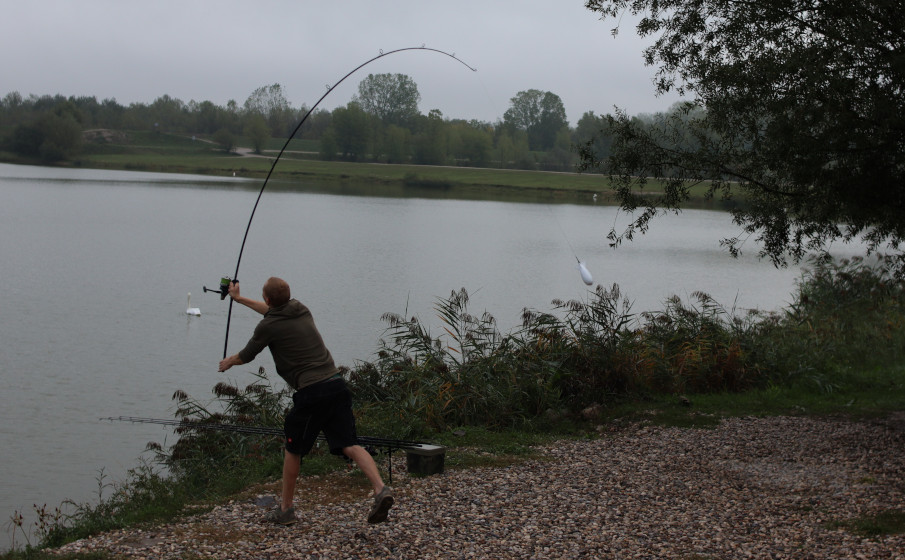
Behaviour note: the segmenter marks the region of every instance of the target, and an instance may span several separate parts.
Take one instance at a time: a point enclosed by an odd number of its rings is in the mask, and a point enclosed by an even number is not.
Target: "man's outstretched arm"
[[[262,315],[266,313],[269,308],[265,302],[254,300],[240,295],[239,281],[229,283],[229,295],[231,296],[232,300],[246,306]]]

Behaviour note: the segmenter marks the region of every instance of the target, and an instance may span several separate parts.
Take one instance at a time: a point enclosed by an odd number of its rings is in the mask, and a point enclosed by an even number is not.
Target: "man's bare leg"
[[[343,453],[355,462],[369,480],[373,487],[375,497],[384,488],[384,484],[378,470],[376,463],[368,452],[358,445],[343,448]]]
[[[281,501],[281,508],[284,512],[293,506],[294,494],[298,476],[300,471],[301,457],[300,455],[293,454],[284,449],[284,457]]]

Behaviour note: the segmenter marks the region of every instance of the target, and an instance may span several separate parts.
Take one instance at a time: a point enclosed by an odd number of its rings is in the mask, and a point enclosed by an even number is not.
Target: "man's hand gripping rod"
[[[223,300],[229,295],[229,289],[230,283],[237,283],[239,280],[232,280],[228,277],[222,277],[220,281],[219,289],[210,289],[203,285],[203,291],[207,292],[220,293],[220,299]]]

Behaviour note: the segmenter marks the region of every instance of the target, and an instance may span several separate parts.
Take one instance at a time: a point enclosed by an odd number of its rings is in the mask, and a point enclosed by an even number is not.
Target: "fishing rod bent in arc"
[[[349,77],[365,66],[381,58],[404,51],[426,51],[438,53],[449,57],[476,73],[477,69],[469,65],[452,53],[422,45],[418,47],[406,47],[385,52],[380,49],[380,54],[364,62],[346,74],[332,86],[328,86],[327,90],[305,114],[289,136],[274,160],[261,187],[254,205],[245,231],[240,249],[232,282],[237,282],[239,270],[245,246],[253,219],[262,195],[277,164],[293,138],[310,115],[329,94]],[[228,341],[233,302],[230,298],[228,310],[226,329],[224,344],[223,357],[227,357]],[[204,291],[220,291],[222,300],[228,292],[229,280],[225,278],[226,282],[221,281],[220,290],[210,290],[205,287]]]

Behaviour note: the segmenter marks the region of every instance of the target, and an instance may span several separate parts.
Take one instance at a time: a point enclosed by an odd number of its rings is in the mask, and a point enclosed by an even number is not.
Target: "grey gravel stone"
[[[299,524],[288,528],[269,526],[258,522],[263,510],[250,499],[238,500],[184,521],[151,528],[116,531],[71,543],[58,551],[105,551],[117,558],[153,559],[210,558],[425,559],[429,558],[558,559],[613,558],[756,559],[905,559],[905,534],[869,538],[858,536],[834,523],[905,506],[905,412],[865,422],[792,417],[729,419],[714,429],[630,427],[608,432],[593,440],[561,441],[538,449],[541,458],[509,467],[454,470],[423,478],[404,476],[404,456],[394,468],[396,503],[384,525],[368,525],[365,518],[372,499],[363,478],[346,474],[299,482]],[[344,476],[353,489],[352,497],[333,489]]]

